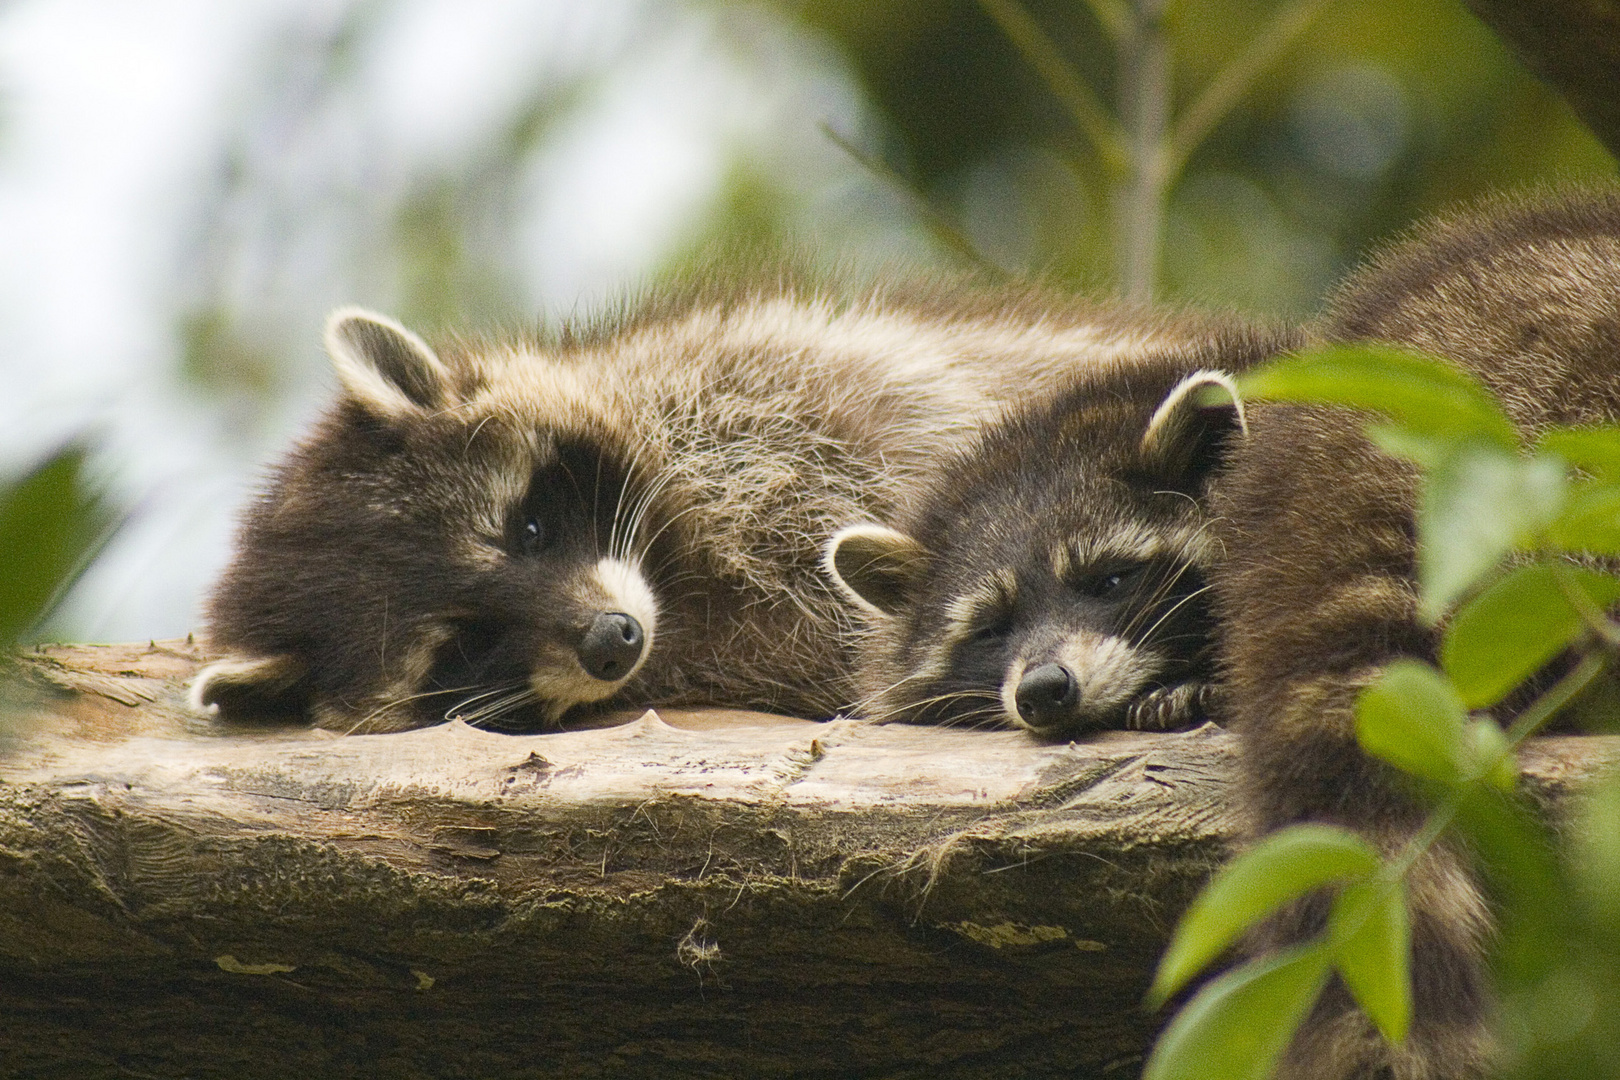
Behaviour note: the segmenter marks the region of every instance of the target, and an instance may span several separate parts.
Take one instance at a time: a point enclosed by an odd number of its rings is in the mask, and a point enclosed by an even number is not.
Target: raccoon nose
[[[1031,728],[1044,729],[1060,726],[1072,715],[1078,702],[1078,685],[1072,673],[1065,666],[1055,663],[1047,663],[1024,674],[1016,689],[1015,700],[1019,715]]]
[[[644,643],[643,627],[634,617],[623,613],[602,613],[597,615],[577,649],[579,661],[589,675],[599,680],[610,681],[621,678],[628,673],[642,654]]]

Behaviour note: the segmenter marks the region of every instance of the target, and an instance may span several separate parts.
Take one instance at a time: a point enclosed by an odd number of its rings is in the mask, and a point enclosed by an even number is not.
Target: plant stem
[[[1115,175],[1128,171],[1129,153],[1125,135],[1095,93],[1063,55],[1051,38],[1044,32],[1018,0],[979,0],[980,7],[988,14],[1041,77],[1053,95],[1069,114],[1076,126],[1093,145],[1108,170]]]
[[[984,256],[967,236],[918,189],[887,164],[865,153],[824,123],[819,126],[825,136],[854,160],[875,176],[898,189],[911,199],[919,212],[923,223],[936,240],[967,261],[995,278],[1005,278],[1008,272]]]
[[[1134,0],[1131,9],[1133,24],[1119,43],[1121,111],[1127,142],[1129,169],[1127,180],[1116,196],[1116,238],[1121,288],[1128,299],[1144,303],[1153,301],[1165,194],[1169,179],[1168,129],[1171,86],[1169,46],[1163,22],[1165,0]]]
[[[1257,80],[1316,18],[1330,0],[1295,0],[1277,12],[1265,29],[1251,41],[1239,55],[1225,65],[1178,118],[1171,136],[1167,167],[1168,180],[1172,181],[1180,173],[1188,157],[1237,103],[1250,91]]]
[[[1565,597],[1575,609],[1589,630],[1610,650],[1620,651],[1620,630],[1592,600],[1573,577],[1567,564],[1561,558],[1555,558],[1549,563],[1556,583]]]

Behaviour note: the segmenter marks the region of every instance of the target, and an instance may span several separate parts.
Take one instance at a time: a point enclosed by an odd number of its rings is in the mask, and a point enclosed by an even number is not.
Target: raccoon
[[[1289,328],[1210,319],[1199,341],[1079,371],[1056,398],[1014,410],[940,465],[894,526],[862,523],[839,530],[825,548],[826,571],[865,615],[866,629],[855,647],[856,712],[873,719],[936,723],[1013,725],[1055,738],[1105,728],[1161,730],[1186,725],[1210,713],[1215,640],[1207,575],[1220,553],[1203,493],[1210,453],[1189,462],[1184,443],[1166,437],[1143,453],[1140,433],[1154,426],[1154,412],[1178,417],[1203,382],[1235,392],[1228,373],[1301,343]],[[1228,434],[1219,424],[1207,433],[1216,442]]]
[[[827,717],[847,698],[846,612],[818,570],[818,539],[850,519],[888,514],[927,461],[960,444],[983,418],[1011,397],[1048,392],[1070,373],[1177,333],[1175,321],[1056,297],[1036,289],[987,291],[948,285],[838,293],[779,275],[754,288],[685,287],[549,336],[446,339],[435,348],[394,320],[353,308],[333,314],[324,337],[343,391],[335,405],[277,468],[241,526],[236,552],[207,605],[210,645],[224,655],[193,682],[192,704],[232,719],[304,714],[323,727],[359,732],[393,731],[459,716],[489,727],[556,725],[596,708],[713,704]]]
[[[1364,419],[1335,409],[1252,405],[1248,438],[1233,441],[1210,492],[1228,558],[1213,580],[1223,696],[1244,740],[1244,801],[1259,833],[1307,819],[1354,827],[1391,850],[1411,833],[1423,816],[1399,775],[1361,753],[1354,737],[1354,700],[1391,659],[1406,655],[1434,661],[1440,632],[1417,619],[1413,514],[1418,478],[1413,467],[1377,452],[1361,433]],[[1375,257],[1333,296],[1318,331],[1329,341],[1376,340],[1445,357],[1487,385],[1526,437],[1553,425],[1612,424],[1620,419],[1620,191],[1585,191],[1525,200],[1500,200],[1425,224]],[[1414,1024],[1404,1048],[1387,1047],[1337,983],[1331,987],[1277,1074],[1288,1079],[1391,1076],[1397,1080],[1482,1077],[1489,1071],[1492,1048],[1485,1021],[1490,999],[1483,958],[1490,923],[1487,905],[1461,851],[1440,848],[1419,865],[1408,896],[1412,905]],[[1308,904],[1270,930],[1273,941],[1290,941],[1321,928],[1326,910]]]
[[[1419,476],[1411,465],[1383,454],[1363,436],[1365,417],[1346,410],[1240,401],[1230,379],[1265,352],[1212,343],[1209,354],[1173,356],[1137,370],[1083,372],[1052,409],[987,437],[979,458],[960,458],[906,531],[859,525],[839,532],[828,546],[828,567],[880,621],[860,659],[859,680],[878,708],[942,718],[1001,677],[974,638],[983,630],[1013,639],[1030,581],[1104,628],[1173,624],[1182,668],[1155,652],[1151,635],[1111,632],[1067,614],[1045,618],[1074,642],[1060,660],[1072,679],[1002,669],[1000,715],[1050,735],[1082,729],[1092,716],[1133,717],[1167,692],[1161,666],[1193,684],[1212,673],[1219,707],[1243,739],[1241,800],[1257,834],[1309,819],[1345,825],[1392,851],[1418,827],[1424,813],[1397,772],[1361,753],[1354,736],[1354,701],[1395,657],[1436,658],[1439,631],[1418,619],[1414,514]],[[1549,426],[1620,421],[1620,192],[1585,192],[1526,201],[1499,201],[1427,224],[1374,258],[1335,293],[1310,340],[1384,342],[1445,357],[1484,382],[1527,436]],[[1491,1060],[1484,952],[1490,913],[1462,852],[1442,846],[1417,865],[1411,891],[1415,1020],[1404,1047],[1387,1046],[1339,983],[1332,984],[1285,1057],[1278,1076],[1292,1080],[1460,1080],[1485,1076]],[[1302,905],[1269,927],[1254,947],[1297,940],[1322,929],[1327,907],[1322,900]],[[1038,723],[1051,700],[1061,723]],[[958,530],[953,513],[977,524]]]

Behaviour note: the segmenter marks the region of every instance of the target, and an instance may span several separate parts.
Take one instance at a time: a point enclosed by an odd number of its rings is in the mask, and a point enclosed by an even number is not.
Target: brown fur
[[[1213,659],[1205,573],[1220,558],[1202,496],[1205,478],[1179,459],[1158,462],[1141,441],[1159,404],[1191,371],[1214,367],[1235,370],[1301,343],[1287,330],[1209,316],[1188,341],[1078,373],[1057,398],[1017,409],[942,463],[892,526],[857,526],[839,532],[829,545],[828,570],[862,605],[865,627],[856,648],[857,713],[876,719],[961,723],[1001,723],[1064,737],[1095,728],[1184,726],[1203,716]],[[1069,674],[1074,698],[1037,709],[1032,680],[1055,669]]]
[[[238,550],[209,607],[212,644],[227,656],[200,676],[193,699],[233,717],[306,712],[322,725],[352,731],[392,730],[461,715],[496,725],[547,723],[595,706],[724,705],[827,716],[847,699],[846,613],[817,569],[818,540],[851,519],[890,513],[926,462],[960,443],[983,417],[1013,397],[1043,396],[1069,373],[1175,332],[1176,320],[1062,299],[1037,289],[987,291],[927,284],[900,290],[819,288],[780,274],[743,287],[693,283],[627,306],[610,319],[538,336],[445,339],[436,352],[397,325],[359,312],[336,318],[328,334],[346,392],[281,466],[244,520]],[[594,618],[638,605],[653,622],[634,674],[606,682],[584,673],[580,650]],[[548,513],[548,547],[526,556],[521,530]],[[603,579],[599,558],[612,554],[622,563]]]
[[[1397,656],[1434,657],[1439,639],[1416,616],[1413,468],[1377,452],[1361,434],[1362,417],[1326,408],[1252,407],[1252,437],[1236,445],[1211,500],[1230,557],[1215,582],[1227,705],[1244,736],[1247,802],[1259,832],[1302,820],[1327,820],[1368,832],[1393,848],[1423,814],[1398,776],[1360,753],[1353,735],[1353,700]],[[1475,375],[1500,397],[1513,421],[1526,435],[1551,425],[1620,421],[1620,194],[1595,192],[1527,202],[1503,201],[1427,224],[1376,257],[1334,296],[1320,333],[1334,340],[1380,340],[1444,356]],[[1415,1025],[1405,1048],[1387,1049],[1337,986],[1318,1009],[1279,1074],[1300,1080],[1474,1078],[1488,1066],[1485,901],[1453,851],[1440,850],[1420,865],[1413,892]],[[1320,924],[1321,910],[1311,909],[1275,935],[1287,940]]]

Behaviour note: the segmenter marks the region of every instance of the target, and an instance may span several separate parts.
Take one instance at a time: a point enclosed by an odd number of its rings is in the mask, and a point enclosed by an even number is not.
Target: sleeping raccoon
[[[1300,343],[1288,330],[1233,322],[1211,322],[1201,342],[1078,371],[1057,399],[1014,411],[940,465],[894,527],[861,523],[838,531],[826,547],[825,568],[864,612],[867,627],[856,645],[857,712],[870,718],[956,724],[1004,723],[1054,737],[1103,728],[1164,729],[1185,725],[1208,713],[1215,658],[1207,574],[1220,552],[1201,495],[1204,475],[1179,457],[1180,446],[1167,443],[1165,455],[1140,454],[1137,443],[1153,411],[1190,372],[1213,367],[1234,371]],[[1230,379],[1212,372],[1208,379],[1230,386]]]
[[[1067,373],[1190,331],[1131,311],[1099,308],[1038,293],[941,288],[839,301],[817,291],[779,284],[730,294],[701,288],[651,301],[598,326],[511,340],[448,340],[437,350],[393,320],[350,308],[331,317],[325,338],[343,390],[337,404],[278,468],[244,521],[235,554],[208,608],[211,645],[225,654],[193,683],[193,705],[232,717],[307,715],[320,725],[350,731],[390,731],[459,716],[488,726],[534,727],[595,706],[727,705],[824,717],[847,698],[846,614],[818,570],[818,539],[844,520],[888,513],[924,462],[958,443],[1004,398],[1047,392]]]
[[[885,708],[950,711],[926,695],[954,695],[975,674],[994,681],[995,667],[976,668],[975,635],[1005,633],[1039,567],[1036,554],[1009,561],[996,553],[1052,550],[1048,595],[1065,579],[1105,626],[1138,626],[1189,618],[1166,604],[1209,603],[1188,628],[1212,628],[1220,707],[1243,736],[1246,810],[1258,833],[1312,819],[1354,827],[1391,851],[1417,827],[1423,813],[1396,772],[1362,754],[1354,737],[1353,702],[1389,661],[1405,655],[1434,660],[1439,634],[1416,617],[1414,505],[1418,478],[1413,467],[1380,453],[1361,433],[1365,417],[1343,410],[1258,403],[1207,404],[1201,389],[1232,386],[1229,376],[1252,362],[1253,352],[1216,346],[1208,356],[1187,355],[1121,373],[1086,372],[1053,410],[1025,423],[1035,466],[988,438],[982,476],[967,457],[954,465],[963,491],[1010,510],[978,548],[953,535],[948,484],[933,490],[940,514],[920,513],[912,534],[869,527],[846,529],[829,546],[829,566],[870,608],[895,613],[874,635],[876,658],[864,656],[862,683]],[[1607,192],[1528,203],[1503,202],[1427,225],[1371,261],[1338,292],[1318,330],[1326,340],[1378,340],[1447,357],[1486,383],[1521,430],[1620,420],[1620,195]],[[1460,852],[1440,847],[1417,865],[1411,888],[1415,1020],[1404,1047],[1390,1048],[1334,982],[1287,1054],[1277,1076],[1299,1080],[1478,1078],[1490,1064],[1484,946],[1490,928],[1487,907]],[[1025,717],[1021,678],[1002,712],[1050,732],[1074,730],[1134,693],[1126,718],[1164,692],[1163,676],[1141,677],[1142,667],[1169,663],[1134,634],[1102,631],[1093,619],[1061,658],[1074,680],[1037,680]],[[1321,902],[1304,905],[1267,930],[1272,942],[1294,941],[1320,930],[1327,910]],[[1004,490],[1031,480],[1060,494],[1052,506]],[[931,605],[936,622],[905,631],[910,603]],[[1036,724],[1048,693],[1065,719],[1059,726]],[[1190,679],[1211,669],[1192,641],[1177,647],[1195,658]],[[1047,455],[1052,438],[1081,452]],[[942,689],[910,694],[904,680]],[[1123,590],[1123,607],[1098,605]],[[1097,702],[1068,709],[1068,695]],[[939,566],[945,550],[964,562]]]

